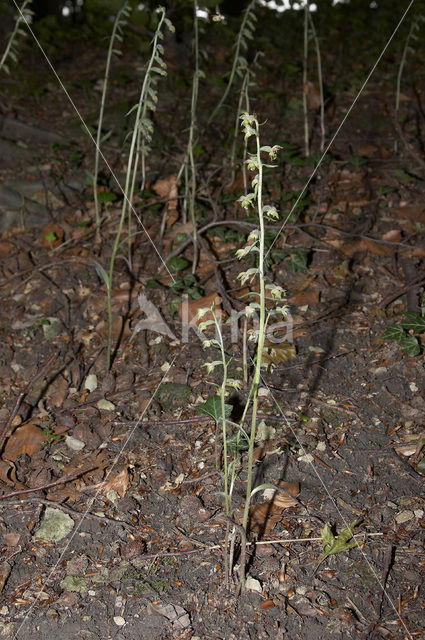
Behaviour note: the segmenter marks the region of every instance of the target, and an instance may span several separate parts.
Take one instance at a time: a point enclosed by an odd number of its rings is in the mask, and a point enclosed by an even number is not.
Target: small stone
[[[396,520],[397,524],[401,524],[410,520],[414,518],[414,512],[409,510],[405,510],[401,512],[395,517],[395,522]]]

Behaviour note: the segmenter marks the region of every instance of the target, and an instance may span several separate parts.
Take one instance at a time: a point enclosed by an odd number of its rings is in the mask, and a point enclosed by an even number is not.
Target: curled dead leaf
[[[41,429],[31,422],[28,422],[17,428],[8,439],[5,446],[3,456],[4,460],[15,461],[17,457],[23,454],[26,454],[31,457],[35,452],[39,451],[46,440],[46,436]]]
[[[106,494],[111,491],[115,491],[123,498],[128,490],[129,484],[129,476],[127,467],[125,467],[117,475],[98,485],[98,488],[102,490]]]

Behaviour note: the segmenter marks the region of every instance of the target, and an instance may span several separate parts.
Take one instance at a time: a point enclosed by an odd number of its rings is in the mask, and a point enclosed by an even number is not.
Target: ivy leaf
[[[381,336],[382,340],[394,340],[400,343],[406,335],[404,330],[400,324],[395,324],[387,327]]]
[[[403,338],[399,341],[403,352],[409,355],[413,356],[417,355],[421,352],[421,348],[419,343],[416,337],[410,335],[404,334]]]
[[[221,421],[222,417],[221,400],[219,396],[215,395],[214,396],[210,396],[204,404],[195,406],[196,410],[211,417],[217,425]],[[225,418],[230,417],[233,409],[232,405],[226,404],[224,405],[225,411]]]
[[[416,312],[408,312],[405,314],[405,318],[400,324],[403,328],[415,334],[420,334],[425,332],[425,318],[421,316]]]
[[[296,272],[306,270],[308,266],[309,253],[310,253],[309,249],[302,248],[298,250],[293,254],[292,254],[289,262],[289,266],[292,272]]]
[[[175,272],[180,271],[184,269],[190,264],[188,260],[179,256],[175,256],[167,262],[167,266],[170,270]]]

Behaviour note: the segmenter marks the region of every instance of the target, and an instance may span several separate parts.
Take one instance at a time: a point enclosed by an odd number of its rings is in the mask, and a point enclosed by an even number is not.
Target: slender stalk
[[[161,29],[165,19],[165,9],[158,9],[159,19],[152,45],[152,54],[146,70],[136,109],[136,117],[131,139],[124,192],[124,196],[120,219],[111,254],[108,277],[109,283],[107,287],[108,301],[108,340],[106,361],[108,371],[111,366],[112,344],[112,288],[115,260],[120,243],[120,239],[127,211],[130,211],[134,190],[140,153],[146,153],[146,149],[141,148],[141,138],[149,140],[152,132],[152,123],[147,117],[147,110],[155,107],[156,95],[152,85],[152,74],[165,75],[165,63],[161,60],[162,46],[158,41],[163,37]],[[143,171],[143,186],[145,179],[145,175]]]
[[[400,105],[401,83],[404,68],[406,63],[407,55],[409,49],[410,41],[414,36],[414,32],[418,27],[418,22],[416,18],[412,20],[412,21],[405,43],[403,50],[397,75],[396,87],[396,91],[395,108],[394,118],[397,124],[399,121],[399,109]],[[397,151],[399,141],[395,140],[394,145],[394,151]]]
[[[304,128],[304,145],[306,158],[309,154],[309,133],[308,116],[307,93],[308,53],[308,24],[309,4],[307,0],[304,9],[304,36],[303,43],[304,43],[303,50],[303,106]]]
[[[253,315],[254,311],[259,309],[259,319],[258,328],[255,333],[256,337],[256,358],[254,374],[244,412],[240,424],[241,431],[249,405],[252,401],[251,426],[249,436],[246,490],[242,523],[242,528],[245,539],[248,529],[249,511],[251,498],[253,494],[253,459],[257,422],[259,385],[267,325],[270,315],[266,308],[266,287],[270,290],[272,298],[279,303],[285,294],[281,286],[265,282],[265,219],[278,219],[278,214],[275,207],[263,204],[263,171],[265,166],[272,167],[276,165],[263,164],[261,154],[266,152],[273,161],[276,157],[280,145],[268,146],[260,146],[259,124],[255,116],[246,113],[241,116],[243,129],[246,140],[253,136],[256,142],[256,153],[249,154],[248,169],[256,172],[251,184],[254,190],[238,199],[243,208],[256,207],[258,215],[258,228],[251,232],[244,248],[239,249],[236,254],[239,259],[253,252],[258,253],[258,265],[238,275],[242,285],[253,277],[257,277],[259,281],[259,301],[246,307],[245,311],[248,317]],[[243,591],[245,583],[245,558],[242,553],[240,565],[240,586]],[[284,313],[285,308],[275,306],[276,311]],[[233,472],[232,483],[234,479]]]
[[[241,48],[247,48],[246,39],[252,37],[253,28],[253,24],[256,19],[254,12],[254,8],[258,4],[258,0],[252,0],[245,11],[243,17],[241,25],[235,45],[235,52],[232,67],[227,85],[223,94],[220,100],[211,114],[206,125],[210,125],[221,109],[228,96],[236,75],[240,62]]]
[[[195,67],[192,85],[191,110],[191,120],[189,132],[189,137],[187,150],[187,154],[189,159],[191,174],[190,186],[189,211],[192,223],[193,249],[192,273],[195,274],[198,260],[198,244],[195,209],[196,183],[196,169],[194,155],[196,124],[196,112],[198,96],[199,82],[201,74],[199,67],[199,38],[197,6],[196,0],[194,0],[194,47]]]
[[[248,454],[248,470],[245,501],[242,525],[245,532],[247,531],[252,484],[253,458],[256,428],[256,422],[258,406],[258,390],[260,379],[262,356],[264,346],[266,325],[265,287],[264,270],[265,238],[265,230],[263,212],[262,190],[263,174],[263,165],[261,157],[259,134],[259,126],[257,121],[255,121],[258,173],[257,205],[259,221],[259,260],[258,271],[260,290],[259,303],[260,307],[259,312],[259,323],[257,347],[257,354],[254,375],[252,385],[252,410],[251,427]]]
[[[120,55],[120,51],[115,48],[115,40],[122,41],[121,32],[124,25],[129,14],[130,10],[128,3],[126,2],[118,13],[115,19],[109,44],[101,101],[96,139],[95,152],[95,157],[93,183],[93,191],[95,207],[96,233],[99,234],[100,224],[100,215],[97,189],[99,168],[99,163],[101,139],[101,133],[108,85],[112,58],[113,54]]]
[[[324,99],[321,54],[319,41],[315,27],[312,17],[311,13],[309,10],[308,15],[312,34],[315,45],[316,52],[317,66],[318,79],[320,98],[320,123],[321,137],[320,150],[323,154],[325,143],[325,122]]]

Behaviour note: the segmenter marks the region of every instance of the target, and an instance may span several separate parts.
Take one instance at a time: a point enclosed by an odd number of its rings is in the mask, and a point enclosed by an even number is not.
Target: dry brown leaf
[[[271,503],[259,503],[251,505],[249,512],[249,531],[252,533],[268,534],[273,530],[277,523],[281,521],[284,515],[280,508],[277,512]]]
[[[6,543],[8,547],[14,547],[18,545],[21,535],[19,532],[15,531],[16,532],[3,533],[3,538]]]
[[[0,460],[0,480],[6,484],[12,486],[16,486],[16,479],[15,466],[9,463],[4,460]],[[22,484],[17,488],[24,488]]]
[[[285,509],[298,504],[296,497],[300,492],[300,486],[298,482],[292,482],[282,481],[278,483],[279,488],[284,491],[277,491],[274,496],[272,501],[275,508]]]
[[[368,145],[364,145],[360,146],[357,150],[358,155],[366,157],[371,157],[375,156],[378,151],[378,147],[374,145],[370,144]]]
[[[101,489],[103,493],[107,494],[110,491],[115,491],[123,498],[128,490],[129,484],[129,476],[127,466],[115,476],[100,484],[98,489]]]
[[[400,242],[402,238],[402,235],[400,229],[392,229],[385,233],[381,236],[381,240],[387,241],[390,242]]]
[[[211,295],[194,300],[189,300],[185,303],[182,303],[179,308],[179,314],[182,319],[191,325],[198,326],[200,322],[208,321],[213,319],[212,312],[209,312],[200,319],[198,316],[198,311],[203,308],[210,308],[214,303],[215,313],[219,318],[222,314],[221,299],[217,293],[212,293]]]
[[[307,290],[303,291],[300,291],[292,295],[287,301],[297,306],[308,305],[314,305],[319,303],[320,293],[318,290]]]
[[[316,110],[320,109],[321,103],[321,99],[320,92],[316,86],[310,81],[305,82],[303,88],[307,101],[307,106],[309,110]]]
[[[39,451],[46,440],[46,436],[41,429],[31,422],[29,422],[17,428],[9,438],[5,446],[3,456],[4,460],[15,461],[17,457],[23,454],[26,454],[31,457],[35,452]]]
[[[178,218],[178,209],[177,211],[178,202],[177,198],[178,192],[175,173],[163,179],[157,180],[152,186],[153,191],[158,194],[162,198],[171,198],[166,204],[167,212],[167,229],[174,224]]]
[[[71,503],[75,503],[81,500],[81,491],[76,488],[70,484],[65,485],[60,485],[48,491],[46,495],[47,500],[60,503],[65,502],[69,504]]]
[[[269,340],[265,340],[262,361],[266,364],[277,365],[280,363],[292,360],[296,358],[296,349],[294,344],[286,341],[283,341],[279,343],[275,343]]]
[[[397,217],[400,219],[410,220],[412,222],[416,222],[421,224],[425,224],[425,209],[423,205],[414,205],[410,206],[400,206],[397,212]]]
[[[83,450],[76,454],[64,468],[63,471],[64,475],[70,476],[83,471],[85,469],[93,469],[88,472],[90,476],[94,476],[101,480],[104,476],[104,470],[109,466],[110,462],[109,455],[106,449],[97,449],[88,456],[86,452]]]
[[[0,244],[0,259],[3,259],[7,257],[12,255],[16,251],[14,245],[6,241],[1,241]]]
[[[2,592],[8,578],[11,571],[11,565],[7,562],[2,562],[0,565],[0,593]]]
[[[61,375],[53,382],[52,387],[53,387],[52,391],[49,395],[51,403],[54,407],[59,407],[63,406],[63,404],[68,394],[68,381]]]
[[[126,339],[131,337],[132,333],[130,326],[130,319],[127,315],[126,317],[121,316],[117,316],[113,319],[112,328],[112,332],[113,340],[116,341],[119,339]],[[108,320],[105,318],[99,321],[94,330],[103,338],[107,338],[109,329]]]

